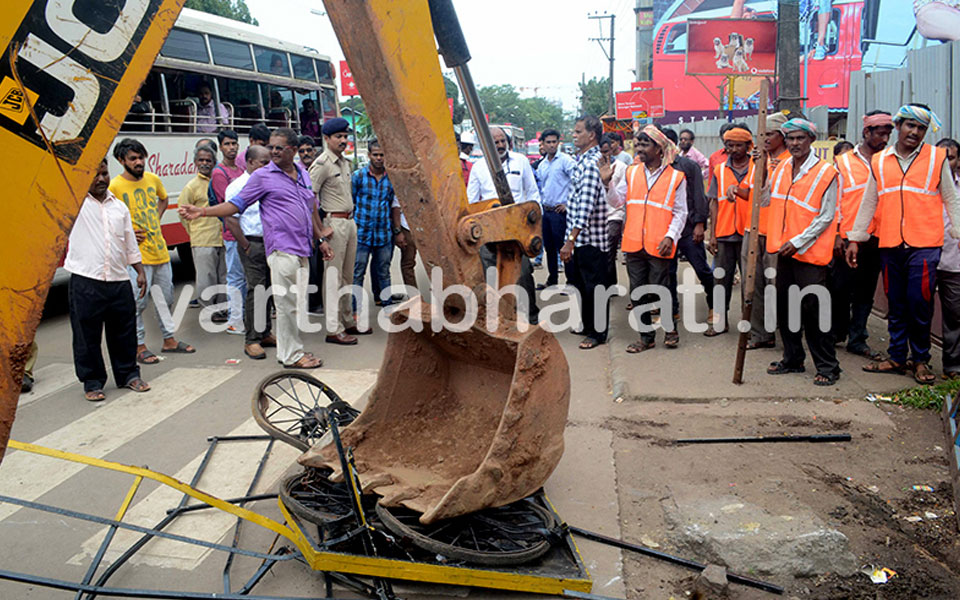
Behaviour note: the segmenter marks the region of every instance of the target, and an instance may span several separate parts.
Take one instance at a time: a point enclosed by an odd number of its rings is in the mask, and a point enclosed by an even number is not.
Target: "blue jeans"
[[[246,294],[246,279],[239,253],[238,242],[230,240],[225,240],[226,278],[226,284],[228,288],[228,300],[229,318],[228,323],[239,329],[243,329],[244,307],[244,301]]]
[[[930,336],[933,313],[933,295],[936,284],[936,274],[942,248],[899,248],[880,248],[883,281],[888,300],[888,330],[890,337],[888,352],[890,359],[901,365],[907,361],[909,350],[912,360],[917,363],[928,363],[930,359]]]
[[[372,246],[358,242],[353,280],[355,285],[362,288],[368,263],[371,263],[372,285],[375,300],[380,298],[381,291],[386,290],[391,286],[390,267],[393,254],[393,245],[388,243],[382,246]],[[358,309],[359,301],[355,296],[354,301],[354,309]],[[388,298],[383,301],[385,305],[390,303],[390,299]]]
[[[563,244],[566,233],[566,213],[559,213],[545,208],[543,213],[542,228],[544,251],[546,258],[548,273],[546,285],[556,285],[558,281],[559,267],[558,263],[559,251]]]

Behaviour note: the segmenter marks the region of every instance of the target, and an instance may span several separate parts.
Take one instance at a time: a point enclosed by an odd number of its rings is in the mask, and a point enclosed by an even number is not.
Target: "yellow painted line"
[[[122,521],[139,487],[143,480],[143,476],[138,475],[131,486],[114,520],[118,521]]]

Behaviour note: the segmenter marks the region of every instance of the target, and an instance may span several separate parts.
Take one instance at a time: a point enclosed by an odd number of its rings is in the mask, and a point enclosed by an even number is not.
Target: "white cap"
[[[476,137],[473,131],[465,131],[461,133],[460,139],[460,143],[463,144],[476,145],[477,141]]]

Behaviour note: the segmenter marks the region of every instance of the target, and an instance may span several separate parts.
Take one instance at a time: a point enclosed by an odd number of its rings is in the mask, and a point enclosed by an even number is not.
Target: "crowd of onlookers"
[[[935,290],[942,296],[945,377],[960,374],[960,234],[950,225],[960,219],[958,143],[946,138],[933,147],[921,141],[940,121],[926,106],[904,105],[895,116],[878,110],[863,116],[863,140],[836,144],[832,164],[815,156],[816,126],[799,114],[775,113],[768,117],[760,149],[746,125],[731,123],[722,126],[723,148],[707,157],[696,149],[694,132],[651,125],[634,129],[632,157],[618,133],[606,132],[595,116],[577,119],[572,134],[575,157],[559,151],[562,135],[553,128],[540,133],[541,157],[534,162],[510,150],[509,132],[495,126],[490,132],[515,201],[540,203],[546,282],[535,286],[532,261],[523,258],[518,285],[527,292],[526,319],[538,322],[537,290],[560,283],[561,270],[579,298],[583,350],[607,342],[610,294],[597,293],[617,284],[619,252],[623,253],[639,338],[626,351],[637,354],[655,348],[658,328],[668,349],[679,345],[678,262],[688,261],[706,292],[708,315],[704,335],[712,337],[728,332],[729,308],[737,271],[743,284],[753,234],[758,243],[748,349],[774,348],[778,331],[784,355],[767,369],[771,375],[804,371],[803,333],[816,368],[815,384],[833,385],[841,373],[834,346],[846,341],[846,351],[871,358],[866,371],[911,373],[920,383],[930,383],[930,324]],[[305,350],[301,337],[304,313],[327,314],[326,343],[351,346],[372,330],[360,328],[355,315],[367,298],[336,291],[363,284],[369,267],[374,301],[383,306],[405,298],[391,293],[390,267],[396,247],[405,288],[416,290],[416,243],[385,169],[384,151],[376,140],[368,142],[368,163],[354,172],[344,154],[350,134],[347,121],[336,117],[321,124],[322,143],[287,128],[252,127],[246,149],[231,129],[199,141],[193,151],[196,174],[179,195],[179,215],[189,234],[200,316],[243,338],[246,357],[261,361],[274,346],[277,360],[287,368],[321,367],[322,359]],[[194,353],[196,347],[175,337],[173,271],[160,223],[169,201],[161,178],[145,170],[146,147],[130,137],[115,144],[113,156],[123,171],[110,180],[106,158],[97,170],[72,231],[65,266],[71,274],[69,297],[76,372],[90,401],[102,400],[107,377],[99,342],[105,332],[115,382],[138,392],[150,389],[138,367],[160,361],[146,343],[144,311],[152,303],[162,336],[160,353]],[[473,137],[466,133],[460,141],[462,173],[470,203],[497,196],[486,161],[469,162]],[[890,346],[886,358],[867,344],[867,321],[881,271],[889,307]],[[791,287],[808,290],[820,285],[829,295],[805,294],[793,308]],[[821,332],[818,317],[821,303],[829,304],[833,327]],[[496,264],[496,248],[479,251],[485,268]],[[776,286],[776,306],[765,306],[767,286]],[[302,295],[275,293],[309,285]],[[668,290],[670,300],[663,304],[654,289]],[[29,369],[23,388],[33,383]]]

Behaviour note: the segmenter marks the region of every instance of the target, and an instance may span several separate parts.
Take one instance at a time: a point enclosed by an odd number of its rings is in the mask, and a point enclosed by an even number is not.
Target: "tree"
[[[491,123],[509,123],[523,127],[526,116],[518,93],[512,85],[504,84],[493,86],[487,86],[480,88],[478,92],[483,108]]]
[[[607,112],[609,105],[609,87],[608,78],[598,78],[594,77],[585,83],[580,83],[579,86],[581,94],[581,109],[584,114],[599,117],[603,115]]]
[[[254,25],[259,25],[257,20],[253,18],[247,5],[245,0],[186,0],[185,7]]]
[[[525,118],[522,125],[529,139],[537,132],[549,128],[564,128],[564,114],[560,103],[539,97],[521,99],[521,105],[525,113]]]

